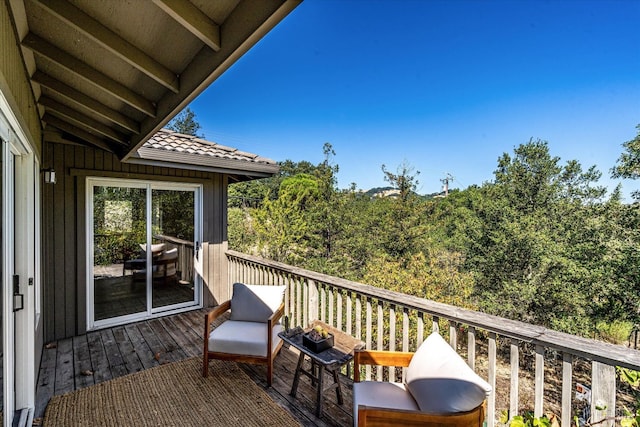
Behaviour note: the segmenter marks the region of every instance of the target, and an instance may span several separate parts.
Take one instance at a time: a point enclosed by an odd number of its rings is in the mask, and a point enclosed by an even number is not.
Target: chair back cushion
[[[233,288],[233,295],[231,301],[231,314],[230,319],[238,321],[261,322],[266,323],[271,315],[278,309],[284,298],[284,293],[287,286],[254,285],[249,285],[241,283],[234,283]]]
[[[438,333],[434,332],[423,342],[414,355],[407,369],[406,376],[407,387],[422,412],[433,413],[451,413],[469,411],[480,405],[492,391],[492,387],[474,372],[456,352]]]

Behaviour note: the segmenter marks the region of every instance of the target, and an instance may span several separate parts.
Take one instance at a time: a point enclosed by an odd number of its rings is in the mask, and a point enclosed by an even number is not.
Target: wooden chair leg
[[[203,377],[208,377],[209,363],[208,355],[206,354],[204,354],[203,359]]]

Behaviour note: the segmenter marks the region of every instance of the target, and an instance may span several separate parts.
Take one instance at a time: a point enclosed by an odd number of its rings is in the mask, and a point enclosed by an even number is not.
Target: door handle
[[[24,309],[24,295],[20,293],[19,284],[19,275],[13,275],[13,313]]]

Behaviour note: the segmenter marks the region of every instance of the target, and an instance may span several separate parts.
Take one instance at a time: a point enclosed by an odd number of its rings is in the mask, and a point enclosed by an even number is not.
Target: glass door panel
[[[94,317],[96,321],[140,313],[147,311],[146,262],[147,221],[146,217],[147,193],[146,188],[139,188],[95,185],[93,189],[93,270],[94,292]]]
[[[152,189],[152,206],[151,211],[153,244],[160,249],[152,258],[152,309],[183,304],[193,304],[196,297],[193,273],[193,262],[195,235],[195,190],[178,190]]]

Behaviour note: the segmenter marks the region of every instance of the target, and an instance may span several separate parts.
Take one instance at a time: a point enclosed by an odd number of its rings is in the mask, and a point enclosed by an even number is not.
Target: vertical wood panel
[[[65,146],[64,155],[65,167],[61,170],[63,175],[64,185],[64,268],[65,316],[65,334],[67,337],[77,335],[76,323],[77,319],[77,306],[80,302],[76,300],[77,293],[76,260],[76,222],[75,199],[76,193],[75,182],[75,178],[66,173],[69,167],[73,167],[74,163],[74,146]],[[83,232],[79,237],[85,236]]]
[[[64,214],[65,200],[65,189],[66,179],[61,179],[57,184],[53,184],[54,190],[54,204],[51,208],[54,213],[53,233],[54,235],[54,252],[55,256],[54,267],[54,305],[53,307],[55,316],[54,323],[55,338],[59,338],[66,337],[66,308],[65,281],[64,268],[65,264],[64,260],[65,252],[64,248],[65,234],[64,230],[65,218]],[[53,151],[53,166],[55,170],[64,171],[64,146],[56,145]]]

